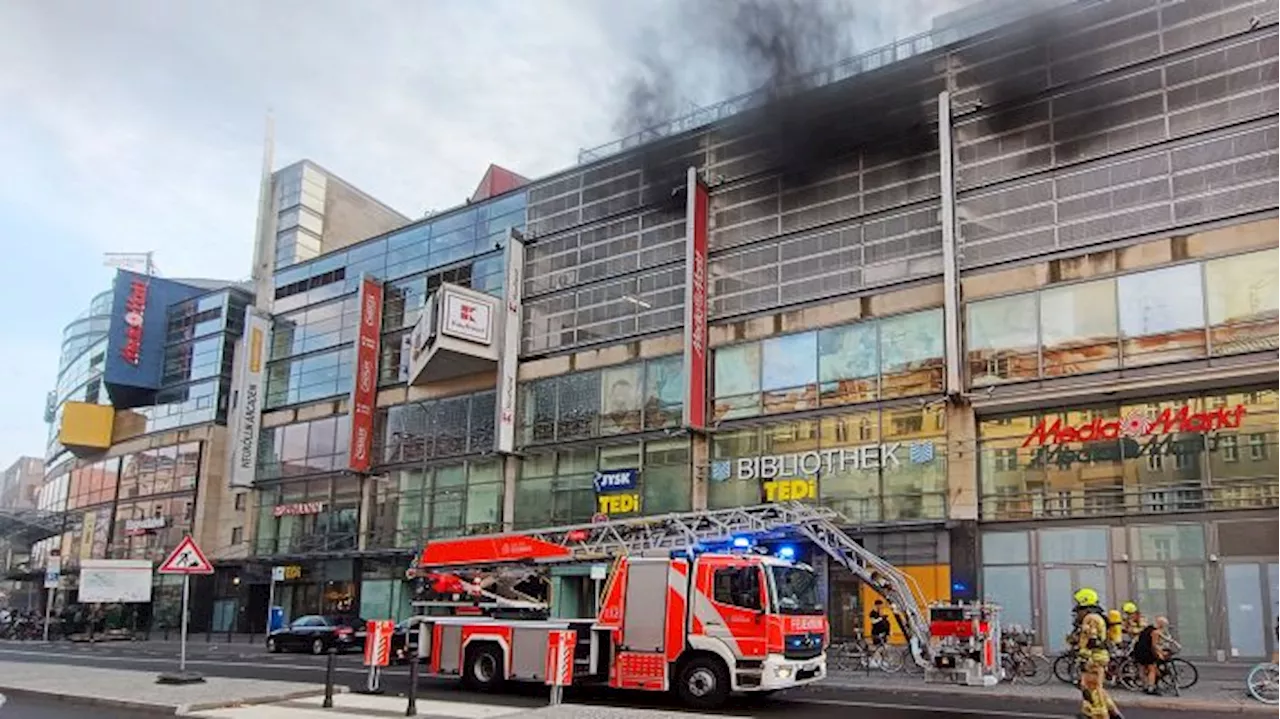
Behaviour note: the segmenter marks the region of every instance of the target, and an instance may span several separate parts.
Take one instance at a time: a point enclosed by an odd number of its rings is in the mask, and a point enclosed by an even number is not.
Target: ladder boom
[[[902,629],[912,643],[918,662],[928,649],[927,601],[916,580],[857,543],[840,529],[841,515],[830,508],[793,502],[781,502],[751,506],[609,520],[595,523],[430,541],[411,573],[424,574],[447,567],[450,571],[491,569],[505,565],[615,560],[619,557],[698,549],[704,545],[726,542],[738,536],[783,538],[799,534],[882,595],[896,611]]]

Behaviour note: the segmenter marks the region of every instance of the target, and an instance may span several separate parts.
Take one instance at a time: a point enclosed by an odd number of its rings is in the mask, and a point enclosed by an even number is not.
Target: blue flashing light
[[[968,586],[965,582],[956,581],[958,582],[953,582],[952,587],[953,592],[960,594],[964,594],[968,592]]]
[[[790,561],[795,559],[796,551],[794,547],[787,545],[779,547],[776,553],[779,558]]]
[[[732,547],[735,549],[749,549],[751,546],[751,540],[746,537],[735,537],[732,541]]]

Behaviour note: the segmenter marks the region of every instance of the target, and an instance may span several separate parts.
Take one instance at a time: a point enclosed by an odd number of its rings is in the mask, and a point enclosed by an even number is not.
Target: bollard
[[[206,643],[210,643],[213,631],[212,626],[212,622],[210,622],[206,632]]]
[[[229,623],[227,630],[227,644],[232,644],[232,639],[233,629],[234,623]]]
[[[322,708],[333,708],[333,680],[335,660],[337,652],[336,648],[330,648],[328,652],[325,677],[325,681],[324,696],[322,704]]]
[[[169,640],[169,630],[170,632],[168,625],[166,624],[164,628],[164,641],[168,642]]]
[[[419,671],[420,662],[415,654],[409,656],[410,666],[409,673],[408,703],[406,709],[405,716],[410,717],[417,716],[417,708],[416,703],[418,687]]]

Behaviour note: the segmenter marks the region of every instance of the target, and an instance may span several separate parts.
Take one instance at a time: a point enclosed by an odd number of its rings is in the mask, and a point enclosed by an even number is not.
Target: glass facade
[[[256,475],[259,480],[269,480],[318,474],[346,468],[350,437],[350,417],[344,414],[310,421],[262,429],[259,434],[259,444]]]
[[[493,452],[494,428],[496,417],[495,392],[489,391],[391,406],[378,412],[374,457],[381,465],[391,466],[440,458]]]
[[[678,427],[681,421],[683,406],[683,357],[676,355],[595,370],[579,372],[523,383],[520,388],[519,443],[524,446],[578,439],[583,439]]]
[[[938,393],[943,390],[943,313],[940,308],[923,311],[722,347],[714,351],[714,420],[723,420],[846,405],[883,399]]]
[[[259,486],[259,511],[254,551],[255,555],[292,555],[355,550],[357,543],[361,483],[357,477],[339,475],[327,475],[313,478],[266,483]]]
[[[1280,250],[1273,249],[1042,289],[1037,291],[969,303],[966,307],[967,359],[970,384],[982,386],[1276,349],[1280,344]]]
[[[981,514],[987,520],[1100,515],[1140,514],[1275,506],[1277,497],[1277,391],[1273,388],[1255,389],[1173,397],[1159,400],[1111,403],[980,420],[978,425]]]
[[[676,512],[690,510],[692,497],[690,441],[686,438],[678,439],[657,439],[529,454],[524,458],[516,485],[514,521],[517,527],[538,527],[587,522],[597,514],[615,516]],[[634,494],[635,502],[611,502],[612,493],[598,493],[593,480],[597,472],[634,470],[637,485],[627,495]]]
[[[501,461],[484,459],[452,463],[437,463],[423,467],[393,470],[388,473],[386,481],[379,482],[374,491],[373,504],[370,508],[370,534],[366,545],[373,549],[399,548],[411,551],[418,551],[428,539],[501,531],[502,521],[503,479]]]
[[[708,489],[708,507],[713,509],[800,498],[833,507],[854,523],[946,518],[946,492],[945,415],[941,409],[916,407],[871,409],[867,410],[719,432],[711,437],[711,468]]]

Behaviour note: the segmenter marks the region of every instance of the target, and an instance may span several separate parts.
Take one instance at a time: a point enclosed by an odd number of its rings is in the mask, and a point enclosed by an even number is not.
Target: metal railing
[[[1138,515],[1274,508],[1280,505],[1280,480],[1274,477],[1251,478],[1173,483],[1135,487],[1039,489],[1022,492],[985,495],[981,498],[981,513],[984,520],[1016,520]]]

